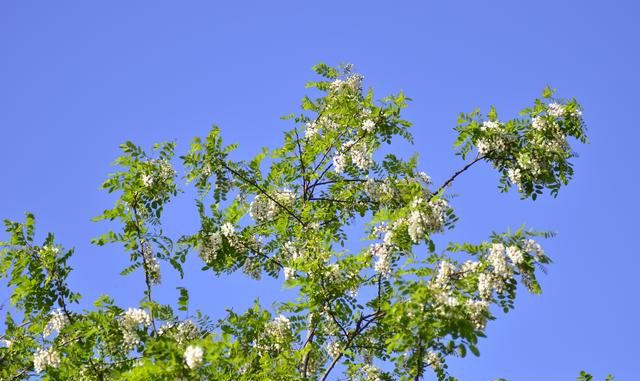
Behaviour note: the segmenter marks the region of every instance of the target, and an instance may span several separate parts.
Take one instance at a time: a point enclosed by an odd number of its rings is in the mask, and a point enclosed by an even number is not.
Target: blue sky
[[[106,290],[123,305],[137,302],[141,279],[117,276],[127,257],[116,247],[94,248],[88,242],[107,228],[88,220],[113,203],[113,198],[97,189],[112,168],[120,143],[130,140],[147,147],[157,141],[176,140],[179,152],[185,152],[192,137],[205,135],[212,124],[220,125],[227,141],[241,143],[237,158],[248,157],[260,147],[277,145],[287,124],[278,117],[296,111],[307,81],[315,78],[309,67],[318,62],[354,64],[380,96],[403,89],[413,100],[405,115],[412,123],[422,167],[439,183],[463,164],[453,153],[454,127],[458,113],[494,104],[505,120],[529,104],[548,83],[563,97],[575,97],[584,105],[590,144],[577,147],[575,180],[554,199],[546,197],[535,202],[521,202],[515,193],[499,194],[496,174],[487,166],[477,168],[457,181],[452,191],[460,196],[452,202],[461,219],[455,236],[479,242],[491,232],[525,224],[559,233],[544,245],[555,262],[542,278],[543,296],[522,294],[515,311],[490,324],[481,357],[452,364],[461,380],[491,380],[500,376],[513,380],[573,380],[581,368],[600,376],[612,371],[622,380],[638,377],[638,294],[637,269],[640,264],[636,234],[638,159],[635,146],[640,138],[635,118],[640,84],[639,22],[640,5],[633,1],[504,1],[303,2],[111,1],[107,2],[4,0],[0,2],[0,161],[1,165],[0,216],[19,220],[26,210],[36,213],[40,233],[53,230],[62,244],[77,247],[72,284],[85,295],[86,304]],[[259,284],[237,277],[218,279],[195,271],[188,284],[193,287],[192,303],[205,306],[216,317],[227,304],[243,308],[254,299]],[[190,197],[184,197],[166,212],[169,228],[195,231],[196,221]],[[264,300],[282,296],[275,285]],[[169,300],[176,295],[169,285],[162,294]]]

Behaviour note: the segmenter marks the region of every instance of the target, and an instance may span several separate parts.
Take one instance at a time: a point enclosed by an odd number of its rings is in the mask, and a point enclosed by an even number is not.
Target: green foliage
[[[150,154],[129,141],[121,146],[123,153],[115,162],[118,168],[101,186],[116,197],[114,206],[94,219],[112,221],[120,227],[106,232],[92,242],[99,246],[115,243],[123,246],[130,262],[121,275],[143,271],[146,289],[139,305],[125,310],[104,294],[86,311],[77,306],[80,296],[65,284],[71,269],[66,263],[74,251],[61,248],[50,234],[39,246],[35,242],[35,218],[28,213],[25,222],[5,221],[8,241],[1,243],[0,278],[8,280],[12,312],[7,314],[2,338],[9,343],[0,349],[0,379],[165,380],[187,379],[230,380],[416,380],[432,373],[440,380],[452,380],[446,360],[452,356],[480,355],[480,340],[497,307],[506,313],[513,309],[520,284],[536,295],[541,292],[536,272],[552,262],[534,239],[552,236],[525,228],[493,234],[484,243],[453,242],[438,248],[433,237],[454,228],[457,219],[447,191],[457,177],[482,160],[491,163],[501,175],[500,190],[516,185],[524,198],[535,198],[547,190],[553,195],[571,179],[573,154],[568,139],[586,142],[579,103],[557,99],[550,88],[517,118],[501,123],[493,106],[485,119],[477,110],[460,116],[455,145],[461,158],[476,157],[436,188],[427,174],[418,170],[418,155],[408,157],[379,150],[401,139],[412,144],[411,124],[400,116],[409,99],[402,93],[375,100],[373,90],[363,91],[363,78],[349,65],[334,68],[320,63],[313,68],[322,79],[308,84],[317,97],[303,97],[300,113],[282,118],[294,126],[283,134],[282,146],[263,150],[247,161],[231,159],[237,144],[224,145],[219,128],[214,126],[205,138],[195,138],[181,160],[184,178],[198,190],[195,205],[200,223],[199,230],[170,238],[162,230],[163,209],[179,193],[173,164],[175,143],[156,144]],[[167,264],[185,278],[183,265],[188,255],[197,254],[204,270],[218,277],[241,270],[251,278],[272,277],[298,292],[296,299],[279,301],[270,311],[257,303],[242,314],[230,310],[219,321],[191,308],[188,289],[180,285],[174,305],[159,304],[153,293]],[[365,226],[364,237],[355,237],[353,226]],[[580,380],[592,379],[585,372]]]

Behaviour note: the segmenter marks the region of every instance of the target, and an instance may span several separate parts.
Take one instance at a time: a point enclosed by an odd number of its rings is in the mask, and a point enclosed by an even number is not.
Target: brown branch
[[[467,164],[462,168],[456,172],[439,187],[436,192],[432,194],[428,201],[429,201],[442,192],[460,175],[467,170],[476,163],[484,159],[483,156],[478,155],[475,159]]]
[[[139,253],[142,258],[143,262],[143,266],[145,277],[145,282],[147,290],[147,294],[148,300],[150,304],[152,326],[155,334],[157,334],[157,330],[153,313],[153,308],[151,280],[149,274],[148,269],[148,265],[143,250],[143,245],[144,239],[141,232],[139,224],[139,219],[136,207],[137,201],[134,197],[134,202],[131,206],[133,213],[134,220],[134,224],[139,245]]]
[[[294,128],[294,132],[296,137],[296,143],[298,150],[298,154],[300,163],[302,180],[303,180],[303,199],[307,199],[307,188],[306,171],[306,167],[303,158],[303,153],[302,148],[300,143],[300,139],[298,133],[297,128]]]
[[[307,335],[307,337],[304,344],[303,343],[302,349],[306,348],[306,347],[312,343],[315,335],[315,326],[311,326]],[[308,351],[306,352],[304,356],[303,363],[303,370],[302,374],[303,378],[307,377],[308,368],[310,356],[309,357],[310,352]]]
[[[376,320],[378,316],[381,316],[381,314],[373,314],[369,316],[374,317],[370,320],[366,320],[365,317],[361,317],[356,324],[356,326],[352,332],[352,333],[347,335],[347,341],[344,347],[340,352],[333,360],[325,372],[320,381],[326,381],[326,380],[331,372],[343,356],[345,350],[349,348],[355,339],[371,324]]]
[[[257,183],[250,180],[236,170],[230,167],[222,160],[218,158],[218,160],[224,168],[233,174],[245,183],[250,185],[260,191],[264,195],[285,211],[296,220],[303,226],[306,227],[306,223],[297,215],[291,211],[291,210],[269,194],[268,192]]]
[[[320,175],[309,188],[311,188],[308,190],[312,193],[317,185],[320,181],[333,165],[331,162],[326,168],[322,171]],[[348,147],[348,149],[341,153],[347,153],[355,146],[367,136],[366,132],[361,135],[361,136],[357,138],[355,142]],[[322,164],[333,147],[333,142],[332,145],[328,148],[330,148],[325,154],[316,168],[314,168],[314,172],[316,172]]]

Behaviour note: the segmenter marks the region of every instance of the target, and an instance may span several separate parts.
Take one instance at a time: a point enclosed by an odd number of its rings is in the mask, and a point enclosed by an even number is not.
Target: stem
[[[361,317],[356,324],[356,326],[351,334],[347,336],[347,341],[345,344],[345,346],[338,356],[335,357],[327,369],[320,381],[326,381],[326,380],[331,372],[340,360],[345,350],[350,347],[350,346],[356,338],[359,335],[372,323],[381,315],[376,314],[372,314],[364,317]],[[372,320],[366,320],[367,317],[372,317]]]
[[[299,161],[300,161],[301,172],[303,183],[303,199],[307,199],[307,188],[306,171],[306,167],[303,158],[303,153],[302,148],[300,143],[300,139],[298,133],[297,128],[295,128],[294,131],[296,138],[296,143],[298,150]]]
[[[476,163],[484,159],[484,157],[479,155],[475,158],[475,159],[467,164],[462,168],[456,172],[439,187],[435,193],[433,193],[429,199],[429,201],[434,197],[440,194],[444,191],[444,189],[450,185],[457,177],[467,170]]]
[[[139,248],[139,253],[142,258],[145,277],[145,282],[147,290],[147,298],[149,302],[151,311],[151,316],[152,326],[155,334],[157,335],[157,330],[155,322],[152,299],[152,291],[151,282],[148,271],[148,265],[145,257],[143,251],[143,245],[144,239],[141,232],[139,224],[139,219],[136,207],[137,202],[135,199],[131,206],[133,212],[134,222]]]
[[[306,223],[298,216],[294,213],[287,207],[281,203],[273,197],[263,188],[258,184],[250,180],[236,170],[230,167],[222,160],[218,159],[223,167],[244,182],[252,186],[260,191],[264,195],[285,211],[296,220],[304,227],[306,227]]]

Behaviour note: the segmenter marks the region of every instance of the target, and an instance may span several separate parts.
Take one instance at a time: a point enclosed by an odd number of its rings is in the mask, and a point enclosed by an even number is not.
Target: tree
[[[456,217],[447,191],[457,178],[481,161],[490,163],[500,174],[499,190],[520,192],[522,199],[535,199],[547,191],[554,197],[573,175],[571,141],[587,141],[579,103],[557,99],[549,88],[516,118],[502,121],[493,107],[485,117],[478,110],[459,116],[455,146],[465,165],[437,187],[426,173],[418,171],[418,157],[403,158],[390,152],[398,138],[411,142],[410,123],[400,116],[409,99],[402,93],[376,101],[372,90],[363,93],[362,78],[348,65],[335,68],[320,64],[313,68],[323,78],[308,84],[318,97],[302,99],[302,112],[284,117],[295,125],[285,133],[283,145],[273,150],[264,149],[248,162],[229,158],[236,145],[225,145],[216,126],[205,139],[194,138],[189,151],[182,157],[183,175],[197,190],[196,206],[201,228],[177,238],[166,237],[162,229],[162,210],[179,193],[174,166],[174,143],[157,143],[149,153],[129,141],[121,146],[123,154],[116,162],[120,169],[105,181],[102,188],[118,196],[114,205],[95,219],[119,222],[119,229],[109,231],[94,240],[95,245],[120,244],[131,260],[123,275],[142,270],[147,288],[138,307],[123,308],[105,294],[88,309],[80,308],[80,294],[66,284],[73,250],[62,247],[50,233],[41,243],[36,241],[34,216],[28,213],[24,222],[5,221],[8,240],[2,243],[0,277],[8,282],[11,306],[6,313],[0,360],[0,378],[7,381],[41,377],[47,380],[167,380],[186,379],[231,380],[421,380],[433,375],[440,380],[452,380],[446,361],[449,356],[479,355],[478,344],[497,307],[506,313],[513,308],[519,283],[534,294],[542,292],[535,274],[551,261],[536,239],[552,235],[525,228],[493,234],[485,242],[436,244],[435,237],[455,227]],[[219,276],[240,270],[255,279],[264,275],[283,280],[285,286],[298,291],[295,300],[284,300],[272,309],[256,304],[243,313],[229,312],[217,321],[200,312],[182,319],[179,312],[187,312],[189,291],[181,287],[175,305],[162,305],[154,299],[154,287],[161,282],[161,272],[173,268],[183,278],[185,259],[196,252],[207,271]],[[346,229],[358,225],[366,232],[360,237]],[[354,250],[361,238],[368,242]]]

